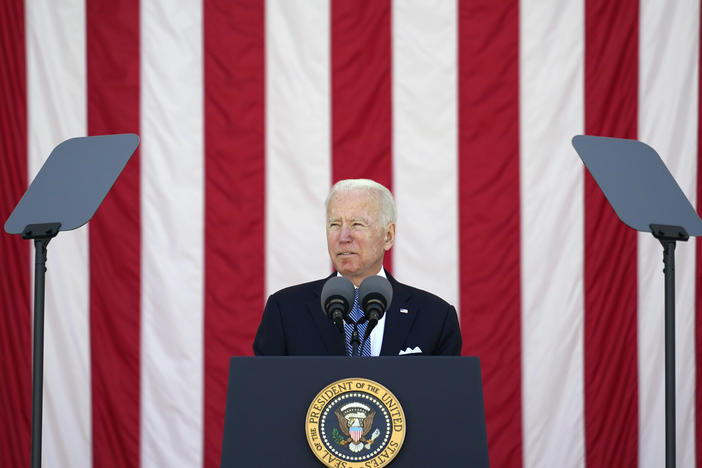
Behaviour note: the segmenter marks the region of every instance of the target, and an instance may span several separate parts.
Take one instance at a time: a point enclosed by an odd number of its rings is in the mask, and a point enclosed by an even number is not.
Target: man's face
[[[380,210],[380,202],[372,192],[363,190],[344,193],[337,193],[329,201],[327,212],[327,223],[326,230],[329,255],[336,270],[349,279],[357,286],[367,277],[378,273],[382,265],[384,253],[392,247],[394,241],[395,223],[389,223],[386,227],[381,225],[379,218]]]

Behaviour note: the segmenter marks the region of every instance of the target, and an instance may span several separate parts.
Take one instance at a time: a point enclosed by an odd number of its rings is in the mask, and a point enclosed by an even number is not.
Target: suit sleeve
[[[460,355],[462,348],[462,339],[456,310],[453,306],[449,306],[449,308],[444,319],[438,348],[435,354],[440,355]]]
[[[278,356],[287,354],[281,314],[275,295],[273,295],[268,298],[260,324],[253,344],[253,351],[255,355],[273,355]]]

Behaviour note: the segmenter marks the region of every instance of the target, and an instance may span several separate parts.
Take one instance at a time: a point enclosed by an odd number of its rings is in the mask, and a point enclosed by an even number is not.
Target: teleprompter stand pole
[[[31,468],[41,468],[42,440],[43,388],[44,316],[45,286],[47,251],[49,241],[58,234],[61,223],[46,223],[42,224],[29,224],[22,233],[23,239],[33,239],[35,248],[34,315],[33,362],[32,397],[31,448]]]
[[[677,226],[650,224],[651,230],[654,236],[659,240],[663,247],[663,254],[665,285],[665,434],[666,456],[666,468],[674,468],[676,464],[676,438],[675,415],[675,253],[676,241],[686,241],[690,238],[684,228]]]

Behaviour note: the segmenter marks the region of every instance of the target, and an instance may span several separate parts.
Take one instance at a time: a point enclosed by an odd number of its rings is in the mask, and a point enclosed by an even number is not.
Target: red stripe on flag
[[[484,0],[459,2],[459,202],[461,322],[464,330],[463,354],[480,356],[483,379],[488,441],[491,465],[503,467],[520,467],[522,462],[521,345],[519,126],[519,2],[515,0]]]
[[[638,462],[638,385],[637,362],[637,234],[620,221],[587,170],[585,180],[585,262],[584,269],[585,291],[584,362],[585,396],[584,394],[586,459],[589,466],[636,466]],[[585,128],[586,134],[636,139],[637,134],[639,0],[613,2],[606,0],[587,0],[585,7]]]
[[[702,467],[702,391],[698,390],[702,384],[702,237],[696,237],[695,294],[695,376],[695,431],[696,465]],[[698,214],[702,215],[702,97],[702,67],[698,66],[698,153],[697,176],[697,197],[696,204]],[[702,64],[702,47],[698,47],[699,51],[699,59],[698,64]],[[702,28],[698,40],[702,45]],[[700,9],[700,24],[702,24],[702,9]]]
[[[391,88],[392,84],[391,41],[391,5],[389,0],[379,0],[371,2],[352,0],[333,0],[331,6],[332,128],[333,161],[332,166],[332,178],[334,182],[347,178],[371,178],[391,189],[392,179],[392,103]]]
[[[332,182],[349,178],[367,178],[375,180],[392,190],[392,64],[391,41],[391,0],[376,0],[371,2],[354,0],[333,0],[331,4],[331,63],[332,137]],[[391,252],[387,252],[383,265],[390,270],[392,265]]]
[[[231,3],[215,0],[206,0],[204,4],[205,157],[205,268],[204,377],[204,445],[205,467],[218,467],[220,462],[229,360],[232,355],[251,355],[253,340],[264,304],[265,138],[265,94],[264,2],[250,0]]]
[[[31,321],[29,253],[31,244],[19,236],[7,234],[3,231],[0,238],[0,289],[0,376],[4,376],[0,393],[0,427],[6,428],[0,432],[0,466],[16,467],[29,465],[31,442],[31,338],[32,334]],[[0,7],[0,61],[2,68],[0,75],[0,135],[0,149],[3,161],[0,173],[0,211],[3,225],[27,188],[28,171],[27,162],[27,125],[25,17],[23,2],[1,2]]]
[[[90,257],[90,317],[93,465],[103,467],[138,467],[140,463],[140,198],[140,169],[138,152],[131,159],[98,210],[89,227]],[[139,0],[117,2],[93,0],[86,3],[88,134],[92,135],[122,133],[139,133],[140,48]]]

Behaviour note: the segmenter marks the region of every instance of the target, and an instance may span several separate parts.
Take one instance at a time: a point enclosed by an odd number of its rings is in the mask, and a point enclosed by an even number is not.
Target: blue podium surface
[[[423,357],[409,355],[394,357],[353,358],[343,357],[235,357],[231,359],[222,452],[222,467],[258,466],[325,466],[316,456],[308,443],[306,428],[308,411],[320,392],[334,382],[346,379],[369,379],[382,385],[396,397],[404,411],[404,440],[399,451],[388,465],[400,467],[458,466],[489,467],[480,367],[478,357]],[[326,466],[386,466],[385,460],[346,462],[341,459]],[[337,423],[332,411],[329,415],[332,424]]]

